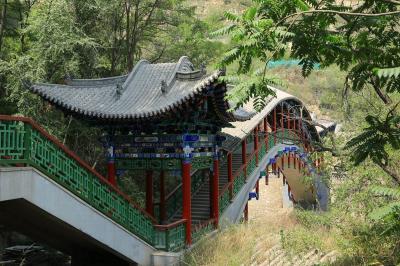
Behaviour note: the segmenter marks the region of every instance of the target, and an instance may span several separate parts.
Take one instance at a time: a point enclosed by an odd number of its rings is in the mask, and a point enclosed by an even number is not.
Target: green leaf
[[[390,197],[394,199],[400,199],[400,189],[398,188],[383,187],[379,186],[373,186],[375,187],[371,187],[371,192],[375,194],[376,195],[382,196],[386,196]]]
[[[250,21],[254,19],[257,13],[257,9],[258,10],[256,6],[253,6],[246,10],[246,11],[244,15],[244,17],[245,19]]]
[[[388,78],[393,77],[398,78],[396,77],[400,76],[400,67],[397,67],[393,68],[374,68],[373,70],[374,74],[375,74],[380,77]]]
[[[301,0],[294,0],[295,3],[298,8],[302,11],[308,11],[309,9],[309,7],[307,3]]]
[[[372,212],[369,216],[371,219],[376,220],[380,220],[386,217],[395,211],[396,208],[400,208],[400,202],[393,202],[395,203],[391,203],[383,207],[377,209]]]

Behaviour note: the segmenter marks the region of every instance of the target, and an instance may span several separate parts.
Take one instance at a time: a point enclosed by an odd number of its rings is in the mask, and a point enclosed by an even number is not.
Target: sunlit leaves
[[[385,68],[381,69],[377,68],[374,68],[374,72],[377,76],[387,78],[394,77],[396,78],[400,76],[400,67],[397,67],[393,68]]]
[[[400,117],[392,112],[390,112],[385,119],[370,115],[366,117],[366,121],[369,127],[364,128],[363,132],[359,135],[347,142],[346,148],[352,150],[352,160],[357,164],[359,164],[369,157],[375,162],[379,164],[386,164],[388,159],[387,144],[397,150],[400,149],[400,130],[399,125],[400,121]]]

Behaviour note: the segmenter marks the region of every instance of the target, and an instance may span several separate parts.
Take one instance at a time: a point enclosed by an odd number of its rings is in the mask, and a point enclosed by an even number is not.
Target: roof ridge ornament
[[[123,88],[121,84],[119,83],[117,83],[116,88],[116,94],[117,98],[121,98],[120,97],[122,94]]]
[[[164,94],[168,92],[168,86],[165,80],[161,80],[161,92]]]
[[[207,63],[203,62],[200,64],[200,70],[203,76],[204,75],[207,73],[206,64]]]

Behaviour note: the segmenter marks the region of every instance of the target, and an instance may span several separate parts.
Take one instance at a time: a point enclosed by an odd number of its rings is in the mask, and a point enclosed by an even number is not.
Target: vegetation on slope
[[[236,97],[239,105],[248,97],[265,97],[270,92],[263,89],[269,84],[277,84],[305,101],[319,115],[332,117],[343,123],[343,132],[336,140],[335,156],[326,159],[327,172],[333,192],[331,211],[323,215],[299,210],[296,214],[296,225],[291,228],[285,227],[281,235],[284,246],[295,253],[319,245],[328,239],[334,248],[343,253],[343,265],[377,263],[392,265],[400,263],[399,255],[400,213],[398,192],[400,180],[399,86],[399,3],[395,0],[374,0],[356,1],[356,7],[347,4],[353,1],[315,0],[243,0],[197,1],[189,3],[183,0],[164,1],[144,0],[93,1],[73,0],[60,0],[46,1],[36,0],[18,1],[0,0],[0,113],[30,115],[101,172],[104,171],[103,150],[96,141],[100,131],[70,117],[66,117],[25,90],[21,81],[61,83],[66,75],[78,78],[92,78],[126,74],[139,58],[147,58],[154,62],[164,62],[176,60],[185,53],[198,65],[203,62],[210,65],[218,61],[223,50],[231,48],[222,60],[222,65],[228,66],[228,73],[238,70],[235,78],[247,82],[247,86],[238,86]],[[235,238],[243,234],[250,239],[269,228],[257,226],[242,226],[231,228],[209,244],[194,250],[194,264],[211,264],[234,260],[233,252],[243,250],[243,259],[251,255],[245,241]],[[302,60],[302,68],[280,68],[269,70],[265,68],[267,61],[289,57]],[[198,256],[216,250],[225,251],[228,257],[210,257],[208,262],[200,260]],[[124,183],[130,193],[138,195],[141,187],[128,178]],[[219,34],[228,33],[228,38],[211,39],[210,32],[220,29]],[[222,20],[221,15],[226,9],[236,14],[226,14],[232,25]],[[313,70],[314,63],[321,63],[323,70]],[[321,149],[332,150],[332,143],[327,142]],[[197,12],[191,5],[199,5]]]

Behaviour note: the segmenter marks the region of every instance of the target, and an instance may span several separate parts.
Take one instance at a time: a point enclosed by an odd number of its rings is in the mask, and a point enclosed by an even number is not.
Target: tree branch
[[[6,19],[7,13],[7,0],[4,0],[4,6],[1,14],[0,21],[0,53],[1,51],[2,45],[3,35],[5,28]]]
[[[389,167],[381,162],[376,162],[379,167],[386,173],[390,176],[395,183],[400,186],[400,176],[389,168]]]
[[[400,15],[400,9],[399,11],[395,11],[380,13],[374,13],[370,14],[370,13],[349,12],[332,10],[308,10],[310,11],[305,11],[293,13],[285,17],[278,22],[277,25],[279,25],[288,19],[295,16],[299,16],[301,15],[318,13],[333,14],[346,16],[367,17],[376,17],[387,16]]]

